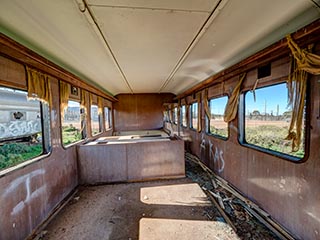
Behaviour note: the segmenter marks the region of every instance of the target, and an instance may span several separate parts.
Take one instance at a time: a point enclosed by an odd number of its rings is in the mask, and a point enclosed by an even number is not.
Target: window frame
[[[188,105],[185,104],[181,105],[180,110],[180,126],[183,128],[188,128],[188,121],[187,110],[187,106]],[[183,118],[185,118],[186,125],[183,125]],[[184,107],[185,109],[185,114],[183,114],[182,108]]]
[[[210,120],[206,114],[205,120],[206,126],[206,134],[215,138],[220,139],[226,141],[230,138],[230,132],[229,123],[225,123],[227,124],[227,137],[222,136],[218,134],[211,133],[210,128]],[[227,97],[227,99],[226,106],[229,99],[229,96],[226,94],[222,94],[224,95],[219,95],[212,97],[208,100],[205,100],[209,102],[208,103],[209,109],[210,107],[210,101],[216,99],[220,98]]]
[[[190,130],[197,131],[198,126],[195,126],[194,128],[193,123],[193,109],[192,107],[195,103],[197,107],[196,111],[197,117],[197,125],[199,120],[198,112],[199,104],[196,100],[195,102],[190,103],[189,112],[189,128]]]
[[[38,162],[46,158],[51,155],[52,151],[51,127],[51,121],[50,117],[51,105],[39,101],[39,108],[41,117],[40,120],[41,124],[42,148],[42,152],[41,154],[29,159],[27,159],[23,161],[9,167],[2,169],[0,169],[0,177],[25,167],[36,162]],[[18,91],[25,92],[27,95],[27,90],[22,88],[13,87],[13,86],[0,85],[0,88],[4,88],[9,89],[14,91]]]
[[[104,132],[103,129],[103,123],[104,119],[103,121],[104,116],[101,116],[104,114],[99,113],[99,108],[98,104],[94,103],[93,102],[90,106],[90,117],[91,137],[95,137],[103,133]],[[97,108],[98,118],[99,128],[99,132],[95,134],[93,134],[92,114],[92,106],[96,106]]]
[[[310,142],[310,113],[311,109],[310,102],[310,84],[307,84],[305,104],[306,104],[305,108],[304,131],[305,136],[303,144],[304,144],[304,156],[305,157],[301,158],[294,156],[281,152],[269,149],[256,145],[246,142],[245,137],[245,97],[246,93],[250,92],[251,89],[245,89],[241,91],[240,96],[238,110],[238,119],[239,117],[238,125],[239,131],[238,136],[238,140],[239,144],[245,147],[256,150],[256,151],[268,154],[269,155],[274,156],[281,159],[295,163],[301,163],[305,162],[309,158]],[[275,83],[258,86],[256,89],[260,89],[286,83],[285,81],[279,81]]]
[[[103,111],[104,128],[104,131],[108,131],[112,129],[112,126],[111,113],[112,112],[110,107],[106,106],[104,106]],[[105,112],[107,108],[108,110],[108,123],[109,127],[107,129],[106,122],[106,117]]]
[[[81,104],[80,100],[71,98],[69,96],[68,102],[71,101],[76,102],[80,104],[80,120],[81,128],[83,128],[83,130],[81,133],[82,139],[79,140],[65,145],[63,142],[63,131],[62,120],[62,116],[60,116],[60,121],[61,129],[60,133],[61,135],[60,140],[61,138],[61,144],[64,149],[66,149],[72,146],[80,143],[84,141],[85,141],[86,137],[86,127],[87,119],[82,119],[83,114],[85,117],[85,109]],[[84,121],[84,123],[81,122]],[[61,104],[60,105],[61,107]]]
[[[178,125],[179,120],[178,117],[178,107],[176,106],[177,107],[173,107],[172,110],[172,122],[174,125]]]

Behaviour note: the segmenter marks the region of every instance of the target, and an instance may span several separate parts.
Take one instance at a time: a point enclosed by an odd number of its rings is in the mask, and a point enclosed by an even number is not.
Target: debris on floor
[[[259,208],[260,213],[258,214],[252,207],[258,209],[258,206],[243,197],[238,193],[224,180],[215,174],[208,168],[195,156],[187,152],[185,156],[186,162],[186,176],[199,184],[218,210],[223,219],[232,227],[241,239],[293,239],[290,235],[278,226],[273,226],[261,217],[261,213],[267,217],[269,215]],[[268,225],[274,232],[267,228],[265,225]],[[276,227],[280,229],[273,229]],[[263,225],[260,221],[264,223]]]

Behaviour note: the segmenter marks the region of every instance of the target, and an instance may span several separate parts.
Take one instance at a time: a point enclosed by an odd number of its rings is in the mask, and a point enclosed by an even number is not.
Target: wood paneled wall
[[[51,86],[52,102],[50,107],[51,131],[51,150],[49,154],[43,155],[35,159],[28,161],[6,170],[0,172],[0,239],[26,239],[54,210],[78,185],[78,167],[77,160],[76,145],[72,145],[65,148],[62,146],[61,139],[60,105],[59,96],[59,79],[51,75],[49,77]],[[24,64],[21,60],[2,56],[2,46],[0,42],[0,86],[4,86],[26,90],[26,76]],[[111,129],[94,137],[107,136],[113,134]],[[112,107],[112,103],[106,99],[104,101],[105,106]],[[46,67],[42,67],[42,71],[46,73]],[[89,133],[88,139],[92,138]]]
[[[158,94],[120,94],[115,97],[119,100],[114,105],[114,115],[115,131],[125,131],[138,130],[159,129],[163,127],[163,103],[171,102],[174,96],[173,94],[166,93]]]
[[[310,76],[308,83],[310,90],[308,94],[310,98],[308,116],[311,124],[306,126],[311,130],[309,136],[310,144],[306,151],[309,155],[305,162],[297,163],[242,145],[238,140],[241,124],[238,117],[229,123],[229,138],[225,140],[207,134],[205,126],[200,133],[189,128],[180,127],[180,135],[187,141],[188,150],[195,154],[208,166],[246,196],[255,202],[286,229],[298,239],[320,239],[320,190],[319,186],[320,178],[320,111],[320,76]],[[266,86],[285,81],[288,77],[289,69],[289,55],[271,62],[271,76],[260,79],[258,83],[258,87]],[[209,98],[225,95],[230,95],[230,91],[237,83],[239,78],[237,75],[225,81],[207,88]],[[248,72],[242,87],[243,90],[251,90],[257,78],[257,67]],[[203,89],[202,94],[201,114],[200,118],[204,127],[206,118],[203,107],[204,93]],[[181,99],[182,104],[189,103],[195,100],[193,95],[189,95]],[[168,128],[172,127],[174,132],[178,132],[178,126],[174,124],[166,124]],[[320,55],[320,40],[315,48]]]

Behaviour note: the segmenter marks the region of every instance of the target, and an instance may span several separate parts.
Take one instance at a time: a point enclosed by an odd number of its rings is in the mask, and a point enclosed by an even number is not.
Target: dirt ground
[[[271,232],[241,209],[241,205],[233,204],[235,210],[229,209],[230,217],[236,228],[237,233],[228,225],[203,191],[201,187],[212,188],[203,170],[193,162],[186,161],[187,179],[165,180],[148,182],[104,185],[80,187],[76,195],[36,238],[49,240],[58,239],[83,239],[138,240],[198,240],[207,239],[222,240],[245,239],[277,239]]]

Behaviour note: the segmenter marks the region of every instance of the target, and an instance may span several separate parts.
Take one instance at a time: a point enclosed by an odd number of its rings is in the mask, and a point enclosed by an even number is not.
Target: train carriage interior
[[[158,240],[217,239],[320,239],[320,0],[314,0],[122,0],[59,0],[55,1],[25,0],[0,0],[0,240],[45,239],[65,239]]]

